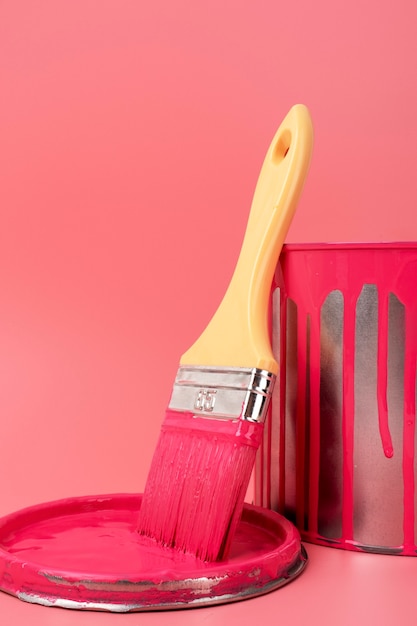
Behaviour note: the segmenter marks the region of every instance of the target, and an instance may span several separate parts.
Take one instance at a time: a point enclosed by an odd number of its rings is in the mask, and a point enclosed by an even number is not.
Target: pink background
[[[292,104],[303,101],[311,109],[317,142],[309,178],[288,241],[416,240],[417,152],[417,5],[414,0],[352,0],[348,2],[295,0],[291,2],[225,0],[212,2],[116,0],[3,0],[0,4],[0,409],[1,431],[0,515],[30,504],[71,495],[142,490],[179,357],[203,329],[226,287],[236,259],[260,166],[274,132]],[[11,598],[0,596],[0,612],[30,624],[115,623],[118,619],[138,623],[173,623],[173,615],[123,616],[84,615],[27,606]],[[286,598],[288,615],[298,592],[317,593],[312,575],[263,600],[176,616],[183,623],[232,623],[250,618]],[[340,563],[375,563],[357,556],[316,548],[311,553],[332,562],[337,572]],[[376,558],[379,564],[402,569],[380,585],[417,570],[417,560]]]

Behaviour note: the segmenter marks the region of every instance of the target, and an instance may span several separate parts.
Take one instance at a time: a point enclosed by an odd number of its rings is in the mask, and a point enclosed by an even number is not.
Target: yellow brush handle
[[[268,306],[273,276],[285,237],[289,228],[308,170],[313,146],[313,131],[311,119],[308,109],[300,104],[292,107],[277,131],[265,158],[255,191],[243,244],[233,276],[222,302],[208,325],[200,337],[180,359],[180,365],[192,365],[260,368],[277,374],[278,366],[272,352],[268,327]]]

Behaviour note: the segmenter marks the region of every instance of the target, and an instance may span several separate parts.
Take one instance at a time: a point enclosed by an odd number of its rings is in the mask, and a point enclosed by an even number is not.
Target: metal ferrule
[[[220,419],[240,419],[255,422],[264,422],[276,377],[272,372],[255,368],[230,368],[195,366],[180,366],[175,381],[169,407],[173,410],[193,412],[197,416]]]

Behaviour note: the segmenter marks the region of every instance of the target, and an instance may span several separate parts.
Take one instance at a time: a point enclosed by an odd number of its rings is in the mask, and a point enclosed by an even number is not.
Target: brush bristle
[[[262,424],[254,424],[240,420],[230,421],[204,419],[189,413],[181,413],[168,410],[154,455],[140,509],[138,531],[142,535],[151,537],[161,544],[192,554],[205,561],[214,561],[226,557],[241,515],[244,501],[262,432]]]

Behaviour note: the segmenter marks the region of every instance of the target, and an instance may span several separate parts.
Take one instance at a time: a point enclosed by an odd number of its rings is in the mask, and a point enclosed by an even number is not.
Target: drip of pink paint
[[[384,452],[387,458],[392,458],[394,453],[391,436],[389,428],[388,404],[387,399],[388,373],[388,301],[389,293],[382,287],[379,292],[378,309],[378,338],[377,369],[378,373],[377,380],[377,396],[379,419],[379,429]]]
[[[416,372],[417,350],[417,300],[415,287],[417,274],[417,254],[413,257],[405,258],[403,266],[397,275],[396,292],[405,307],[405,351],[404,374],[404,417],[403,458],[404,492],[404,550],[411,553],[415,548],[416,540],[414,536],[415,516],[414,503],[415,481],[414,473],[415,459],[416,398]]]

